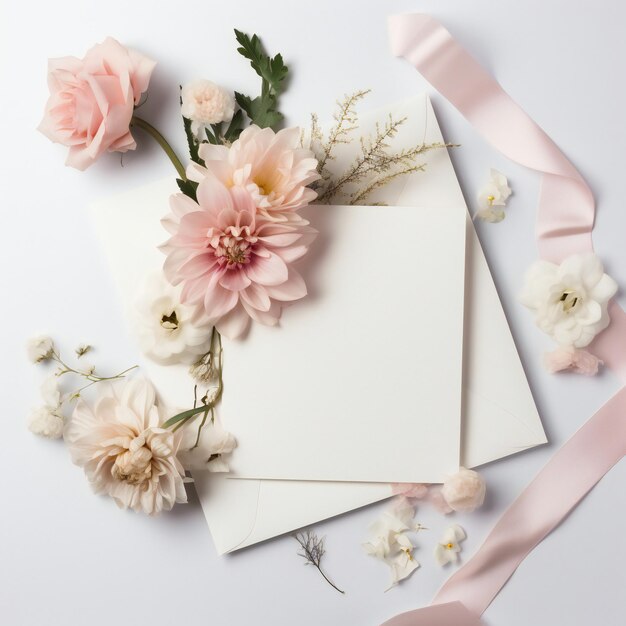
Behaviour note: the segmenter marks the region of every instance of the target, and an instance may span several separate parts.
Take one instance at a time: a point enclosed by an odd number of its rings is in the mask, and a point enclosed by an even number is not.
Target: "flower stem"
[[[187,180],[185,172],[185,168],[173,149],[161,133],[152,125],[143,119],[133,114],[130,125],[131,127],[135,126],[140,128],[154,139],[164,151],[174,166],[179,176],[183,181]]]

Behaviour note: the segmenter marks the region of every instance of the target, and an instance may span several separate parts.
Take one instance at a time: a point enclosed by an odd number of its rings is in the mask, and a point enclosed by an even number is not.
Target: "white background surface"
[[[440,571],[432,560],[432,546],[448,522],[424,507],[417,519],[433,530],[422,535],[416,555],[423,565],[407,583],[385,594],[387,568],[364,554],[360,544],[380,505],[319,525],[317,530],[327,537],[326,569],[347,594],[341,597],[300,561],[293,538],[282,538],[225,558],[217,558],[197,501],[155,520],[117,510],[110,500],[92,496],[80,469],[72,466],[61,443],[38,440],[25,429],[24,416],[36,402],[42,372],[25,362],[23,341],[37,331],[51,332],[68,354],[80,340],[96,344],[98,365],[122,368],[138,359],[124,334],[121,314],[85,211],[88,201],[165,176],[171,167],[157,148],[139,135],[140,150],[123,158],[109,156],[83,174],[63,167],[65,151],[35,132],[46,96],[45,58],[82,53],[109,34],[158,60],[144,112],[184,154],[184,138],[177,119],[177,84],[201,76],[247,92],[257,89],[257,78],[235,51],[232,27],[261,33],[271,52],[282,51],[293,72],[291,87],[281,103],[290,123],[305,123],[311,110],[327,116],[336,97],[357,88],[372,87],[371,106],[386,104],[428,88],[417,72],[388,53],[385,17],[390,12],[420,10],[438,16],[566,152],[592,185],[599,203],[595,241],[610,273],[624,286],[626,277],[623,147],[626,143],[623,26],[626,13],[617,0],[600,3],[528,0],[523,3],[460,0],[375,2],[320,0],[314,3],[240,1],[231,3],[185,2],[160,6],[149,1],[94,3],[59,0],[52,3],[3,3],[2,29],[1,172],[3,205],[0,308],[3,428],[0,447],[0,621],[12,626],[136,624],[171,625],[375,625],[399,612],[427,604],[450,571]],[[490,495],[482,512],[457,518],[469,532],[463,557],[471,556],[502,512],[564,440],[620,386],[610,373],[590,380],[544,374],[539,360],[548,343],[515,299],[525,269],[535,257],[533,225],[538,179],[495,153],[439,95],[431,93],[446,138],[463,144],[452,156],[470,203],[493,165],[507,174],[516,193],[504,223],[478,227],[552,444],[484,468]],[[486,614],[485,622],[493,626],[624,624],[624,482],[626,464],[616,467],[563,525],[529,556]]]

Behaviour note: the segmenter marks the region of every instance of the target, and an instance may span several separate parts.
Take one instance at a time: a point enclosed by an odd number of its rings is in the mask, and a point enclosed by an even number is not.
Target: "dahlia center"
[[[160,322],[160,324],[164,329],[169,330],[174,330],[178,329],[179,323],[175,309],[169,315],[167,314],[162,315]]]
[[[250,262],[250,256],[252,251],[251,246],[253,242],[247,238],[228,235],[221,238],[221,239],[215,250],[215,254],[221,266],[225,264],[228,269],[235,269]]]
[[[149,448],[144,445],[133,449],[127,450],[117,456],[112,469],[112,475],[117,479],[128,484],[137,485],[141,484],[149,480],[152,474],[152,453]]]
[[[564,313],[569,313],[573,312],[576,308],[580,306],[582,302],[582,298],[580,294],[575,290],[571,289],[567,289],[562,292],[558,302],[561,302]]]
[[[254,178],[254,182],[258,188],[261,195],[268,196],[272,194],[273,190],[273,186],[270,180],[262,176],[257,176]]]

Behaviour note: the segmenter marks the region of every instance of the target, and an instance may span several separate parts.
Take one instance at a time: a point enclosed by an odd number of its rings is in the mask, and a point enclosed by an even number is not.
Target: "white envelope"
[[[473,467],[543,443],[546,439],[491,277],[472,225],[468,219],[464,368],[463,434],[460,459],[465,466]],[[238,479],[199,472],[194,475],[197,491],[219,553],[232,551],[385,498],[392,494],[388,484]],[[450,161],[444,150],[427,154],[428,169],[384,190],[387,203],[447,208],[463,204],[463,198]],[[417,141],[441,141],[441,135],[428,98],[422,96],[393,107],[394,115],[409,115],[396,140],[399,147],[413,145]],[[115,246],[120,231],[129,228],[124,213],[115,210],[116,202],[107,201],[94,206],[94,216],[116,280],[134,260],[133,253]],[[155,376],[154,367],[147,363],[149,372],[161,392],[171,383],[166,378]],[[171,182],[164,182],[152,190],[167,195],[171,190]],[[362,117],[362,128],[380,118],[379,113]]]

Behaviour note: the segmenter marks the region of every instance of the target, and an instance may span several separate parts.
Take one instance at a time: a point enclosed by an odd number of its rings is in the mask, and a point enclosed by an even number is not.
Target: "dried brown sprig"
[[[321,562],[322,558],[325,553],[324,542],[324,538],[319,538],[316,534],[309,530],[302,532],[293,535],[300,545],[303,550],[297,554],[305,559],[305,565],[313,565],[319,572],[329,585],[342,594],[346,593],[336,586],[325,574],[321,567]]]
[[[326,141],[319,126],[317,115],[312,115],[310,146],[318,160],[318,170],[322,179],[315,186],[318,193],[318,202],[323,203],[340,202],[353,205],[364,203],[373,192],[402,176],[425,169],[425,163],[419,163],[419,158],[428,151],[454,145],[439,142],[430,144],[423,143],[408,149],[392,150],[390,142],[396,136],[401,125],[406,122],[407,117],[396,119],[391,114],[383,125],[377,124],[373,135],[366,135],[359,138],[360,150],[358,155],[344,172],[333,174],[328,167],[328,162],[334,158],[334,149],[340,144],[346,144],[353,140],[353,135],[360,127],[355,105],[371,92],[369,89],[345,96],[343,100],[337,102],[338,108],[334,116],[336,122],[329,132]]]

